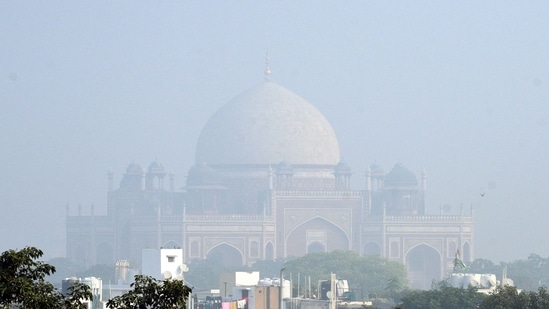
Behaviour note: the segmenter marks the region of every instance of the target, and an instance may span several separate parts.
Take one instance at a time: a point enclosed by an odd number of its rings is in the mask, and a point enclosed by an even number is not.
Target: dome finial
[[[272,73],[270,68],[270,64],[269,53],[267,49],[266,53],[265,62],[266,66],[264,74],[265,74],[265,81],[270,81],[271,79],[271,73]]]

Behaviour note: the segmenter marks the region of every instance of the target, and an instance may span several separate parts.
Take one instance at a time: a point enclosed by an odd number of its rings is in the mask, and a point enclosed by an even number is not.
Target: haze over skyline
[[[85,3],[59,2],[5,2],[0,5],[0,121],[2,125],[0,159],[4,164],[0,181],[0,233],[4,235],[0,250],[34,245],[44,250],[47,258],[64,256],[66,204],[74,215],[80,203],[84,214],[89,214],[92,203],[98,216],[106,212],[107,172],[114,172],[115,188],[129,163],[136,162],[145,167],[156,159],[175,175],[176,188],[184,187],[187,171],[194,163],[195,147],[201,129],[216,110],[237,95],[263,81],[265,53],[269,52],[273,81],[297,93],[317,107],[333,125],[339,141],[342,159],[353,168],[352,187],[363,188],[365,168],[375,162],[387,171],[400,162],[419,176],[424,168],[428,174],[427,211],[437,215],[441,207],[454,214],[474,208],[475,232],[475,257],[501,261],[524,259],[531,253],[549,256],[544,237],[549,231],[547,223],[549,194],[549,48],[549,3],[541,1],[524,2],[364,2],[330,3],[277,1],[255,2],[93,2]]]

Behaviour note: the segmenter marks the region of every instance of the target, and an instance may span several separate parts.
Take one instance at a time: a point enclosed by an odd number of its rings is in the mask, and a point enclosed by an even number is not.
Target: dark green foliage
[[[544,287],[540,287],[537,292],[528,292],[529,298],[529,307],[533,309],[536,308],[549,308],[549,294],[546,288]]]
[[[19,251],[9,250],[3,253],[0,257],[0,305],[5,306],[16,303],[21,303],[28,306],[38,304],[38,301],[49,303],[49,299],[43,299],[36,296],[43,291],[51,290],[54,288],[44,281],[44,277],[56,271],[53,266],[35,260],[43,255],[42,251],[33,247],[28,247]]]
[[[68,309],[77,308],[82,308],[82,300],[91,299],[92,295],[89,286],[82,284],[77,284],[71,290],[69,295],[65,296],[55,289],[53,285],[45,281],[45,277],[55,272],[55,267],[41,261],[37,261],[43,254],[42,250],[32,247],[27,247],[18,251],[14,250],[4,251],[0,257],[0,308],[10,308],[16,304],[21,308],[64,308]]]
[[[478,308],[483,309],[544,309],[549,308],[549,294],[545,288],[539,288],[538,291],[521,292],[514,287],[508,286],[498,288],[494,293],[493,293],[486,297],[486,299],[482,302]]]
[[[470,308],[489,309],[545,309],[549,308],[549,294],[545,288],[539,288],[538,291],[529,291],[520,292],[516,287],[506,286],[497,288],[493,293],[486,295],[477,292],[475,288],[464,289],[449,287],[445,282],[441,282],[437,289],[426,291],[411,291],[405,296],[401,298],[400,307],[410,309],[466,309]]]
[[[448,286],[445,282],[441,282],[436,289],[434,289],[427,291],[421,291],[417,290],[409,292],[406,296],[402,297],[400,301],[400,306],[409,309],[470,309],[477,308],[485,297],[485,295],[477,292],[475,288],[464,289],[456,288]]]
[[[140,309],[153,308],[158,309],[185,308],[186,301],[192,289],[186,286],[182,280],[177,280],[167,279],[160,281],[148,276],[137,275],[134,282],[130,285],[133,289],[123,295],[110,299],[107,303],[107,308],[128,309]]]
[[[68,288],[69,294],[61,298],[60,302],[62,306],[60,308],[73,309],[86,309],[87,305],[82,301],[87,300],[92,300],[93,296],[88,285],[81,283],[77,283]]]

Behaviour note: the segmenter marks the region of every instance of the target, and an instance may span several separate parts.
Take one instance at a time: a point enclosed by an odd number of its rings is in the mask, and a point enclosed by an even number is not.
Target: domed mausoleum
[[[74,262],[89,265],[111,263],[125,259],[135,266],[141,264],[141,250],[148,248],[183,248],[186,263],[192,268],[194,261],[215,258],[228,265],[252,265],[257,261],[279,259],[335,250],[351,250],[361,254],[376,254],[407,265],[411,287],[430,289],[432,280],[440,280],[451,268],[456,251],[460,250],[465,263],[474,257],[472,216],[426,213],[426,173],[422,171],[420,179],[402,164],[397,164],[387,174],[380,166],[364,164],[356,170],[341,160],[338,140],[330,123],[313,105],[291,91],[271,81],[266,81],[239,95],[221,107],[204,125],[196,146],[195,164],[189,168],[182,189],[176,189],[174,175],[166,172],[163,164],[155,161],[146,169],[133,162],[121,177],[119,188],[114,187],[114,174],[110,173],[106,214],[97,215],[93,208],[84,215],[81,210],[67,209],[67,257]],[[352,176],[364,179],[362,187],[351,187]]]
[[[260,165],[265,166],[279,164],[283,159],[294,165],[334,167],[339,161],[339,146],[333,128],[323,115],[311,104],[293,92],[273,82],[266,81],[245,92],[223,106],[211,117],[204,127],[199,137],[196,150],[196,164],[206,163],[212,166],[243,165]]]

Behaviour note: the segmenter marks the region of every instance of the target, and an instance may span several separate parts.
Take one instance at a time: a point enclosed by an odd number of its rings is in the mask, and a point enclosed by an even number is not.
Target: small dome
[[[276,172],[278,173],[276,174],[293,174],[293,169],[292,165],[285,160],[282,160],[277,166]]]
[[[335,169],[335,171],[341,174],[351,173],[352,169],[350,167],[346,162],[342,161],[340,161],[337,165]]]
[[[339,161],[339,145],[333,129],[324,116],[311,104],[296,94],[272,82],[265,82],[242,94],[220,108],[209,120],[203,129],[199,137],[196,150],[196,163],[206,162],[212,166],[228,164],[275,164],[284,158],[296,165],[336,165]]]
[[[385,176],[385,172],[383,168],[378,165],[374,163],[369,166],[369,170],[372,176],[377,177],[381,177]]]
[[[148,170],[149,173],[164,173],[164,169],[163,165],[155,160],[149,165]]]
[[[130,163],[126,170],[126,174],[129,175],[139,175],[143,174],[145,170],[138,164],[134,163]]]
[[[384,183],[385,186],[417,186],[418,182],[417,178],[414,173],[409,170],[399,163],[394,166],[389,173],[385,176]]]

